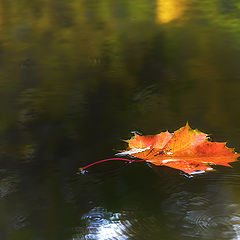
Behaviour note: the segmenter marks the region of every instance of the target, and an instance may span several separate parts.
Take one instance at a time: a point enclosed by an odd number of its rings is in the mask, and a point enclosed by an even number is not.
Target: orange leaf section
[[[129,145],[129,147],[130,149],[135,148],[143,149],[147,147],[152,147],[161,149],[162,148],[163,148],[172,137],[172,133],[171,135],[167,130],[167,132],[163,132],[159,134],[154,135],[142,136],[139,135],[135,133],[134,137],[129,140],[126,140],[126,141]]]
[[[234,150],[226,147],[225,143],[213,142],[209,141],[208,135],[199,131],[191,129],[187,123],[185,126],[176,131],[172,134],[167,131],[156,135],[140,136],[136,134],[132,139],[126,141],[128,144],[128,148],[126,154],[134,156],[138,158],[143,159],[155,165],[166,166],[180,170],[188,174],[194,174],[200,172],[210,171],[214,170],[211,165],[221,165],[230,167],[229,163],[236,161],[239,156]],[[122,156],[125,152],[121,152]]]
[[[165,147],[164,150],[169,151],[173,152],[172,153],[186,149],[190,148],[197,145],[202,142],[204,142],[207,138],[207,134],[201,132],[197,130],[192,130],[187,123],[186,126],[185,126],[174,132],[174,133],[171,139]]]

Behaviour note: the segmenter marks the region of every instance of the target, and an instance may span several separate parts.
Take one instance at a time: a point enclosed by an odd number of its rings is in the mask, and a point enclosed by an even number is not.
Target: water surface
[[[144,163],[126,165],[114,162],[92,167],[87,175],[77,175],[77,169],[82,166],[106,158],[113,157],[117,150],[127,147],[121,140],[130,138],[132,130],[148,134],[155,134],[165,130],[173,131],[182,126],[188,121],[192,127],[211,134],[213,141],[227,141],[229,147],[235,147],[240,153],[240,96],[240,4],[236,1],[212,0],[125,0],[121,1],[99,0],[67,0],[16,1],[0,0],[0,7],[0,238],[4,240],[110,240],[115,239],[152,240],[231,239],[236,240],[240,238],[240,166],[238,162],[232,164],[233,168],[217,167],[217,171],[188,179],[176,170],[160,167],[154,168]]]

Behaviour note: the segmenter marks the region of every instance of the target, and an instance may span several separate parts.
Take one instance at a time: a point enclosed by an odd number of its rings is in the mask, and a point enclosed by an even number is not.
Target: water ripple
[[[89,212],[83,216],[81,220],[82,224],[80,227],[74,228],[75,233],[73,237],[73,240],[110,240],[114,239],[123,240],[127,239],[132,234],[128,230],[131,225],[130,221],[124,218],[124,213],[114,213],[106,210],[100,207],[95,207]]]

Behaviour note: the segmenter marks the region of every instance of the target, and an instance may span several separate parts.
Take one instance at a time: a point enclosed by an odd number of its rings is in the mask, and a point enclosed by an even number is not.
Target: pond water
[[[240,239],[240,162],[232,163],[233,168],[216,167],[217,171],[187,178],[178,171],[164,167],[153,167],[145,163],[127,164],[120,162],[111,162],[89,168],[88,174],[78,174],[78,168],[102,159],[112,157],[127,145],[121,140],[131,138],[131,131],[138,131],[144,134],[154,134],[167,130],[171,132],[184,125],[188,121],[192,127],[211,134],[213,140],[223,142],[240,152],[240,11],[240,2],[232,0],[100,0],[30,0],[13,1],[1,0],[0,5],[0,240],[143,240]]]

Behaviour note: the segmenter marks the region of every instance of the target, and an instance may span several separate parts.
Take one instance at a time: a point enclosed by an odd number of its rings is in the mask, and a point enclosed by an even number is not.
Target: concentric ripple
[[[72,240],[85,240],[89,239],[94,240],[111,240],[113,239],[124,240],[128,239],[131,234],[128,230],[131,224],[127,219],[124,219],[124,213],[113,213],[106,210],[100,207],[96,207],[82,217],[81,221],[82,225],[79,227],[74,228],[75,233]]]

